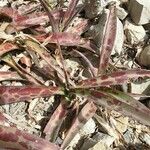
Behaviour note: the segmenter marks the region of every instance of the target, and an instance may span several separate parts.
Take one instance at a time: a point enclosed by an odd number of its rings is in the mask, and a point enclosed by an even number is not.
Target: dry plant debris
[[[96,150],[100,148],[105,149],[127,149],[141,147],[141,149],[149,149],[150,144],[150,131],[149,127],[150,123],[150,110],[145,103],[150,96],[146,93],[132,93],[133,83],[147,82],[150,76],[149,63],[143,63],[143,58],[141,50],[145,48],[148,52],[149,36],[146,31],[140,42],[140,38],[133,39],[136,35],[136,28],[130,30],[130,37],[125,38],[121,52],[117,55],[113,50],[117,43],[119,34],[118,29],[118,13],[123,22],[126,18],[128,14],[124,12],[129,2],[120,0],[110,1],[91,0],[87,1],[71,0],[67,1],[61,0],[54,1],[46,0],[37,0],[33,1],[27,0],[12,0],[8,2],[1,3],[0,12],[0,112],[0,149],[8,150],[42,150],[77,149],[81,150],[85,149]],[[103,25],[103,31],[98,21],[103,13],[106,13]],[[95,32],[97,30],[102,33],[98,43],[96,38],[99,33]],[[91,14],[88,14],[87,8],[91,5]],[[149,54],[145,58],[148,61]],[[121,12],[126,16],[121,16]],[[141,25],[142,30],[146,30]],[[95,35],[93,34],[92,27],[94,30]],[[128,25],[125,30],[129,29]]]

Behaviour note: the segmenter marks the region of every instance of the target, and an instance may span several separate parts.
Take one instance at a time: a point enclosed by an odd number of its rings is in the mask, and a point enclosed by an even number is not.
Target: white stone
[[[148,0],[130,0],[129,5],[129,12],[132,19],[135,23],[140,25],[141,24],[145,24],[150,23],[150,1]]]
[[[124,36],[123,25],[121,21],[117,18],[117,28],[116,37],[114,45],[114,50],[113,48],[112,54],[116,53],[120,54],[122,50],[124,40]]]
[[[143,66],[150,67],[150,45],[147,46],[143,49],[139,55],[138,57],[137,55],[137,59],[140,65]]]
[[[1,0],[0,3],[0,7],[3,7],[7,5],[8,3],[8,1],[6,0]]]
[[[131,93],[142,94],[149,95],[150,93],[150,91],[146,89],[150,88],[149,87],[150,83],[150,81],[142,83],[139,84],[131,83]]]
[[[116,138],[103,133],[99,132],[97,134],[93,136],[93,138],[95,141],[104,143],[109,147],[112,145]]]
[[[106,144],[102,142],[98,142],[95,146],[87,150],[111,150],[111,148],[109,148]]]
[[[70,143],[69,146],[70,148],[67,150],[72,150],[72,147],[75,147],[80,139],[84,136],[86,136],[95,132],[96,125],[93,119],[89,119],[88,121],[82,128],[79,132],[79,134],[78,132]]]
[[[117,13],[117,15],[119,19],[124,20],[127,16],[128,14],[126,10],[119,6],[116,7]]]
[[[83,136],[91,134],[95,132],[96,126],[96,125],[93,119],[89,119],[88,121],[79,132],[80,135]]]
[[[117,131],[119,131],[120,133],[124,133],[127,129],[128,125],[128,119],[130,118],[121,116],[119,117],[117,117],[116,120],[116,126],[115,124]]]
[[[140,138],[144,143],[145,143],[150,146],[150,135],[148,134],[146,134],[142,135],[141,133]]]
[[[129,20],[126,20],[124,28],[127,41],[131,44],[136,44],[142,41],[145,41],[143,40],[147,37],[146,35],[145,28],[144,30],[143,26],[140,26],[136,25],[133,23],[128,19]]]

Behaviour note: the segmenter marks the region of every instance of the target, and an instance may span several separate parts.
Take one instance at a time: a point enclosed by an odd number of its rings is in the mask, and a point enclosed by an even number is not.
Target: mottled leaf
[[[47,13],[47,14],[49,18],[50,23],[52,27],[53,32],[59,32],[59,29],[58,22],[56,22],[56,21],[51,12],[51,11],[47,5],[45,1],[46,0],[39,0]]]
[[[83,9],[83,6],[77,9],[77,5],[79,1],[80,0],[70,0],[68,8],[65,13],[63,19],[63,24],[62,22],[63,28],[63,30],[67,29],[68,26],[73,19],[77,14],[78,13]]]
[[[101,76],[89,79],[83,80],[75,87],[78,88],[88,88],[104,86],[115,85],[122,85],[120,84],[131,82],[131,79],[137,79],[139,77],[150,77],[150,71],[148,70],[140,69],[142,70],[138,69],[135,69],[131,70],[127,70],[121,71],[117,71],[107,75],[101,75]]]
[[[0,86],[0,104],[4,104],[13,103],[21,101],[29,100],[33,98],[46,97],[47,97],[57,94],[63,95],[63,92],[61,88],[57,87],[53,87],[39,86]]]
[[[110,8],[110,10],[108,18],[106,24],[104,35],[101,48],[100,53],[100,60],[99,64],[98,73],[99,74],[105,73],[105,71],[107,68],[109,61],[110,56],[113,48],[116,35],[117,18],[116,15],[116,9],[115,5],[111,5]]]
[[[44,47],[43,47],[38,43],[30,39],[26,39],[25,42],[26,47],[27,45],[28,50],[33,51],[39,54],[41,57],[42,58],[48,63],[48,65],[56,71],[60,77],[60,78],[64,78],[64,73],[63,71],[58,64],[57,64],[55,59],[49,54],[51,53],[48,53]],[[75,85],[74,84],[70,79],[69,82],[71,85]]]
[[[11,24],[15,29],[20,30],[31,27],[31,26],[40,25],[42,23],[50,22],[49,21],[49,16],[48,18],[47,13],[40,12],[34,13],[27,15],[23,15],[19,14],[17,10],[7,7],[0,7],[0,15],[4,15],[7,16],[13,20],[13,22]],[[63,12],[60,10],[55,10],[51,12],[52,14],[52,15],[56,21],[61,20],[59,19],[63,16]]]
[[[12,149],[25,150],[55,150],[59,150],[60,148],[54,144],[49,142],[48,141],[34,135],[32,135],[23,131],[21,131],[14,127],[8,127],[0,126],[0,148]]]
[[[97,109],[97,107],[92,103],[94,102],[90,102],[86,104],[82,109],[78,116],[74,119],[73,123],[66,136],[64,140],[62,145],[61,146],[62,149],[65,149],[74,137],[78,132],[85,124],[95,113]]]
[[[88,40],[82,38],[78,35],[70,33],[64,32],[60,33],[62,32],[58,33],[54,33],[46,34],[35,36],[33,37],[35,38],[41,42],[50,43],[55,43],[56,45],[57,41],[58,41],[60,45],[65,46],[77,46],[85,48],[89,50],[94,53],[96,52],[94,51],[98,48],[95,45]]]
[[[54,142],[56,138],[58,135],[58,133],[64,119],[65,118],[68,111],[64,103],[63,105],[63,102],[61,102],[52,115],[45,128],[44,127],[44,132],[46,136],[46,139],[52,141],[50,142]]]
[[[28,80],[28,81],[37,85],[41,85],[43,83],[41,81],[35,78],[28,72],[14,61],[15,60],[11,57],[12,56],[8,54],[6,55],[1,59],[10,66],[17,71],[20,76]]]
[[[107,91],[106,93],[94,90],[90,90],[89,95],[90,99],[93,100],[94,103],[96,103],[96,105],[102,106],[111,110],[114,110],[122,114],[130,117],[141,122],[142,123],[146,125],[150,125],[150,110],[145,106],[139,102],[137,101],[134,105],[132,104],[136,101],[134,99],[130,97],[129,101],[128,100],[127,98],[123,99],[123,97],[120,97],[123,95],[127,97],[127,95],[121,93],[121,95],[119,92],[119,95],[115,94],[107,94]],[[128,102],[130,101],[132,102]]]

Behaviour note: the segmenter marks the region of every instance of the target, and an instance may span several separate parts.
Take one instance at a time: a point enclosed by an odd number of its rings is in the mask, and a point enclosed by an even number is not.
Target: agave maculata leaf
[[[53,16],[50,9],[48,7],[45,1],[46,0],[39,0],[46,11],[49,18],[50,23],[52,27],[53,32],[59,32],[59,27],[58,22],[56,22],[55,18]]]
[[[26,48],[27,46],[28,50],[33,51],[39,54],[41,58],[45,60],[49,66],[55,70],[58,74],[60,77],[60,78],[64,78],[65,76],[63,71],[60,66],[56,63],[56,60],[50,55],[51,54],[47,52],[44,48],[45,47],[43,47],[38,43],[32,40],[28,39],[26,39],[25,42]],[[71,85],[75,85],[74,84],[69,78],[69,82]]]
[[[86,63],[90,71],[92,77],[95,77],[96,75],[96,68],[94,68],[94,67],[88,58],[82,53],[76,50],[73,51],[75,52],[81,56]]]
[[[29,27],[37,25],[40,25],[41,23],[45,23],[49,21],[49,19],[46,13],[39,13],[32,15],[32,14],[29,16],[22,16],[22,18],[18,17],[16,17],[14,25],[25,27]],[[61,13],[60,11],[53,11],[52,13],[53,17],[57,20],[60,19]]]
[[[12,51],[19,48],[18,47],[16,44],[8,42],[0,44],[0,57],[4,54],[8,52]]]
[[[57,87],[53,87],[39,86],[0,86],[0,104],[6,104],[13,103],[21,101],[29,100],[33,98],[48,97],[56,94],[63,95],[63,90],[61,88]]]
[[[145,111],[146,112],[148,110],[147,107],[137,100],[133,98],[133,97],[128,94],[127,93],[116,90],[110,88],[106,88],[106,87],[102,89],[99,90],[103,93],[104,93],[109,96],[113,96],[112,97],[117,99],[117,100],[132,106],[133,107],[138,108],[140,112],[141,111]]]
[[[52,115],[45,128],[44,127],[44,132],[46,136],[46,139],[51,141],[51,142],[55,141],[56,138],[58,134],[60,128],[64,119],[65,118],[68,111],[65,105],[66,104],[64,104],[61,102]]]
[[[111,5],[110,8],[110,10],[106,25],[103,39],[100,53],[100,60],[99,64],[98,73],[99,74],[105,73],[105,71],[107,68],[109,61],[110,56],[113,48],[116,35],[117,18],[116,15],[116,9],[115,5]]]
[[[14,127],[10,127],[0,126],[0,147],[3,148],[9,149],[26,150],[30,150],[59,150],[60,148],[54,144],[49,142],[48,141],[34,135],[27,133],[23,131],[21,131]]]
[[[97,108],[94,104],[93,102],[90,102],[86,104],[82,109],[78,116],[74,119],[73,123],[66,136],[64,140],[62,145],[61,146],[62,149],[65,149],[74,137],[78,132],[85,124],[95,113],[97,109]]]
[[[124,100],[122,96],[123,94],[126,98],[127,97],[126,95],[121,93],[120,95],[115,94],[115,93],[110,95],[106,93],[99,91],[94,90],[90,90],[89,95],[89,96],[93,102],[100,106],[106,107],[107,108],[111,110],[114,110],[122,114],[130,117],[141,122],[142,123],[146,125],[150,125],[150,110],[145,106],[141,104],[139,103],[141,102],[136,102],[136,104],[132,105],[135,101],[130,96],[130,101],[133,101],[129,103],[127,99]]]
[[[11,24],[15,29],[20,30],[31,27],[31,26],[40,25],[41,23],[45,23],[49,21],[49,16],[48,18],[47,13],[39,12],[41,13],[35,13],[28,15],[22,15],[17,12],[17,10],[7,7],[0,7],[0,15],[3,15],[7,16],[13,20],[13,22]],[[56,21],[61,19],[60,18],[62,17],[63,13],[62,11],[57,10],[55,11],[51,11],[52,15]]]
[[[41,85],[42,83],[42,82],[35,78],[28,72],[23,68],[16,63],[12,57],[8,54],[6,55],[1,59],[8,64],[10,66],[17,71],[19,75],[28,80],[28,81],[37,85]]]
[[[83,80],[75,87],[78,88],[88,88],[104,86],[116,85],[120,85],[124,83],[130,82],[131,79],[137,79],[139,77],[150,77],[150,71],[148,70],[140,69],[142,70],[138,69],[131,69],[133,70],[117,71],[107,75],[101,75],[101,76],[89,79]]]
[[[55,43],[55,45],[58,41],[60,45],[65,46],[75,46],[82,47],[89,50],[94,53],[95,53],[95,49],[97,49],[97,47],[92,43],[88,40],[86,40],[80,37],[79,35],[65,32],[61,32],[57,33],[52,33],[46,34],[35,36],[33,37],[36,39],[41,42],[50,43]]]
[[[25,42],[25,44],[28,50],[33,51],[39,54],[41,57],[42,58],[47,62],[50,66],[51,67],[63,76],[63,73],[61,69],[58,65],[57,63],[56,65],[56,62],[54,58],[50,55],[51,54],[47,52],[44,48],[45,47],[43,47],[38,43],[32,40],[28,39],[26,39]]]
[[[63,20],[63,26],[65,29],[67,25],[68,27],[68,25],[73,18],[76,11],[76,7],[79,1],[80,0],[70,0],[70,2],[67,10],[64,15]]]

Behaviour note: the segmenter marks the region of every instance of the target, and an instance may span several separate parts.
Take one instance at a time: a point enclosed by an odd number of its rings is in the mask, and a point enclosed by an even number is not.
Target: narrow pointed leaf
[[[110,56],[113,48],[116,35],[117,18],[116,15],[116,9],[115,5],[111,5],[110,8],[110,10],[106,25],[103,39],[100,53],[100,59],[98,71],[98,74],[100,74],[104,73],[107,68],[109,61]]]
[[[74,137],[78,132],[85,124],[89,119],[93,117],[97,109],[97,107],[92,103],[94,102],[90,102],[88,103],[84,106],[79,114],[75,119],[65,138],[62,145],[61,146],[62,149],[65,149]]]
[[[53,32],[59,32],[59,30],[58,21],[57,23],[53,16],[45,1],[46,0],[39,0],[46,11],[49,18],[50,23],[52,27]]]
[[[112,96],[114,98],[115,98],[119,101],[127,104],[132,106],[132,107],[140,109],[138,110],[140,111],[144,111],[146,112],[148,110],[147,107],[137,100],[133,98],[133,97],[128,94],[127,93],[116,90],[109,88],[105,87],[107,88],[100,89],[101,92],[107,94],[105,95]]]
[[[28,39],[25,40],[25,45],[27,46],[28,50],[33,51],[39,54],[41,58],[42,58],[47,62],[49,66],[55,70],[58,74],[59,75],[63,78],[64,77],[64,73],[62,69],[60,67],[56,62],[56,60],[43,48],[45,47],[43,47],[38,43],[32,40]],[[70,79],[69,82],[71,85],[75,85],[74,84]]]
[[[42,82],[35,78],[23,68],[17,64],[11,56],[11,55],[8,54],[6,55],[1,59],[8,64],[10,66],[17,71],[19,75],[28,80],[28,81],[37,85],[41,85],[42,83]]]
[[[61,33],[61,32],[57,33],[50,33],[49,35],[45,34],[36,36],[34,36],[34,38],[41,42],[50,43],[55,43],[56,45],[57,41],[58,41],[60,45],[65,46],[77,46],[82,47],[89,50],[94,53],[96,52],[94,51],[98,48],[95,45],[88,40],[82,38],[78,35],[70,33],[64,32]]]
[[[39,54],[50,66],[51,67],[55,70],[62,75],[63,75],[63,73],[59,66],[57,65],[55,60],[42,46],[38,43],[32,40],[28,39],[25,40],[25,45],[27,46],[28,50],[34,51],[35,52]]]
[[[47,13],[43,12],[34,13],[27,15],[23,15],[19,14],[17,10],[7,7],[0,7],[0,16],[3,15],[7,16],[13,20],[13,23],[12,21],[11,25],[18,30],[20,30],[31,27],[31,26],[40,25],[41,23],[45,23],[49,21],[49,16],[48,18]],[[55,10],[51,12],[52,14],[52,15],[56,21],[60,20],[60,19],[63,15],[65,13],[60,10]]]
[[[0,86],[0,104],[6,104],[13,103],[21,101],[29,100],[33,98],[47,97],[57,94],[63,95],[63,92],[61,88],[57,87],[53,87],[37,86]]]
[[[88,95],[91,100],[98,105],[101,106],[105,107],[111,110],[114,110],[122,114],[130,117],[141,122],[142,123],[146,125],[150,125],[150,110],[145,106],[139,102],[136,102],[136,104],[132,105],[126,100],[128,99],[123,100],[123,98],[112,94],[113,95],[109,95],[106,93],[94,90],[91,90]],[[136,101],[130,98],[131,103],[135,102]],[[135,107],[136,106],[138,107]]]
[[[49,121],[44,129],[44,132],[46,136],[46,139],[52,141],[50,142],[54,142],[58,134],[60,128],[64,119],[65,118],[68,111],[65,105],[61,102],[57,108],[54,112]]]
[[[74,15],[76,9],[77,3],[78,5],[79,0],[70,0],[70,2],[67,10],[64,15],[63,22],[64,27],[67,25]]]
[[[28,16],[22,16],[22,18],[18,17],[16,17],[14,25],[21,26],[19,27],[23,26],[22,27],[24,26],[25,27],[29,27],[37,25],[40,25],[41,23],[45,23],[49,21],[49,19],[46,13],[39,13],[35,14],[34,15],[32,14]],[[60,19],[61,15],[61,13],[58,9],[58,11],[53,11],[52,13],[53,17],[57,20]]]
[[[113,73],[106,75],[104,75],[97,77],[89,79],[83,80],[75,87],[78,88],[88,88],[104,86],[115,85],[122,85],[120,84],[131,82],[131,79],[137,79],[139,77],[150,77],[150,71],[148,70],[141,69],[141,70],[132,69],[132,70],[121,71],[117,71]]]
[[[60,148],[54,144],[49,142],[48,141],[34,135],[32,135],[23,131],[21,131],[14,127],[8,127],[0,126],[0,148],[12,149],[23,150],[54,150],[59,150]]]
[[[94,77],[96,76],[96,68],[94,68],[94,67],[88,58],[82,53],[76,50],[73,51],[75,52],[81,56],[86,63],[89,69],[90,69],[90,72],[93,78]]]

